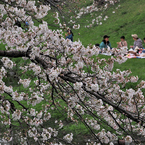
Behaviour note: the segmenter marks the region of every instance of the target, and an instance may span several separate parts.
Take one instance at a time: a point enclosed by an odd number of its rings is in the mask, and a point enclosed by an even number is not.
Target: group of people
[[[127,52],[136,56],[138,56],[142,53],[145,53],[145,51],[142,44],[142,40],[139,38],[137,34],[133,34],[131,35],[134,41],[134,45],[129,47],[131,48],[128,50],[128,46],[126,40],[125,41],[125,36],[122,36],[120,37],[121,41],[119,42],[117,42],[117,46],[118,50],[120,48],[125,48],[129,51]],[[103,37],[103,42],[102,40],[101,44],[96,44],[96,47],[97,45],[100,49],[100,53],[104,52],[104,49],[108,49],[106,50],[108,51],[112,49],[111,44],[109,40],[110,36],[106,35]],[[145,44],[145,38],[143,39],[144,41]]]
[[[143,50],[144,49],[142,44],[142,40],[139,38],[137,34],[132,34],[134,35],[131,35],[134,41],[134,45],[132,46],[130,46],[129,52],[137,55],[138,52]],[[110,36],[106,35],[104,35],[103,40],[101,43],[102,44],[96,44],[96,47],[99,47],[101,52],[104,50],[102,49],[110,49],[110,50],[112,49],[111,44],[109,40]],[[125,40],[125,36],[121,36],[120,39],[122,41],[118,42],[117,43],[117,47],[118,49],[124,47],[126,47],[128,49],[127,41]],[[69,29],[68,29],[66,34],[64,35],[66,35],[66,39],[70,39],[73,43],[73,36],[74,36],[72,31]],[[145,44],[145,38],[143,39],[144,41]]]
[[[129,47],[133,50],[135,50],[136,47],[140,48],[138,49],[143,49],[142,40],[139,38],[137,34],[132,34],[134,35],[131,35],[134,41],[134,45]],[[105,48],[111,47],[109,48],[112,49],[111,44],[109,40],[110,36],[105,35],[103,38],[103,40],[100,45],[99,44],[101,51],[104,47]],[[128,47],[127,44],[126,39],[125,41],[125,36],[122,36],[120,37],[121,41],[116,43],[118,44],[116,45],[118,45],[117,48]],[[145,43],[145,39],[144,37],[144,41]],[[98,46],[98,44],[95,45]]]

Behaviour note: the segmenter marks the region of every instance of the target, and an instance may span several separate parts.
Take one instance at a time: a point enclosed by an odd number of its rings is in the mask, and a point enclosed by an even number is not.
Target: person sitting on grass
[[[137,34],[136,34],[132,34],[134,35],[131,35],[134,41],[134,45],[129,47],[133,49],[133,50],[137,47],[141,49],[143,48],[142,44],[142,40],[140,38],[139,39]]]
[[[73,35],[74,37],[73,32],[69,29],[68,29],[66,34],[64,35],[66,35],[66,39],[70,39],[73,43]]]
[[[121,41],[116,43],[118,44],[117,48],[127,47],[127,42],[125,40],[125,36],[122,36],[120,37]]]
[[[138,56],[145,57],[145,52],[144,48],[139,48],[137,45],[133,51],[132,47],[128,52],[128,54],[132,54],[136,56]],[[145,38],[143,39],[144,41],[145,44]]]
[[[111,46],[111,42],[110,44],[109,37],[111,36],[104,35],[103,40],[100,45],[100,49],[102,50],[103,48],[107,49],[108,48],[112,49]]]

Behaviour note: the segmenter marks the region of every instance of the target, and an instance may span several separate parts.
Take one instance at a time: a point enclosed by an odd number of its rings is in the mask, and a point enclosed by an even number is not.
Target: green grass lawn
[[[125,36],[129,46],[133,44],[133,40],[131,36],[131,34],[138,34],[138,35],[142,40],[145,36],[145,31],[144,27],[145,19],[144,20],[145,13],[145,9],[144,11],[145,5],[144,0],[137,1],[135,0],[121,0],[121,2],[117,4],[116,4],[102,13],[105,17],[106,14],[109,18],[105,21],[103,21],[103,24],[98,26],[95,26],[95,25],[91,28],[84,28],[85,24],[82,23],[86,21],[87,20],[91,20],[94,18],[91,18],[89,14],[84,17],[80,20],[80,24],[82,22],[81,28],[78,30],[73,30],[75,35],[74,40],[78,40],[78,37],[85,46],[89,44],[101,43],[102,39],[102,38],[105,34],[110,35],[110,40],[113,48],[117,46],[116,42],[120,41],[120,36],[124,35]],[[115,9],[120,3],[121,7],[117,9]],[[99,16],[100,12],[95,12],[94,15],[95,15],[95,13]],[[115,14],[111,13],[115,10]],[[80,35],[77,34],[80,33]]]

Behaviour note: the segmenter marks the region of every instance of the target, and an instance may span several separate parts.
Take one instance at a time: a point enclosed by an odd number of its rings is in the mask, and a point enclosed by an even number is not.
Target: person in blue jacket
[[[69,29],[67,30],[66,39],[70,39],[73,43],[73,36],[74,36],[72,31]]]
[[[110,49],[112,49],[111,46],[111,42],[110,44],[109,38],[110,36],[105,35],[103,38],[103,40],[100,45],[100,49],[102,50],[102,48],[107,48],[109,45]]]

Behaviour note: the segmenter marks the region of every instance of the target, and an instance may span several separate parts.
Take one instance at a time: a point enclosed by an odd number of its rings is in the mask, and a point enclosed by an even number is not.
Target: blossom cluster
[[[13,63],[9,58],[5,57],[4,56],[1,60],[3,63],[5,68],[10,69],[14,68],[13,67]]]
[[[68,143],[72,143],[71,142],[73,139],[73,134],[71,133],[72,134],[68,134],[63,137],[63,139],[67,141]]]
[[[23,84],[24,89],[25,88],[29,87],[31,80],[29,79],[23,79],[25,80],[20,79],[19,82],[19,83]]]

